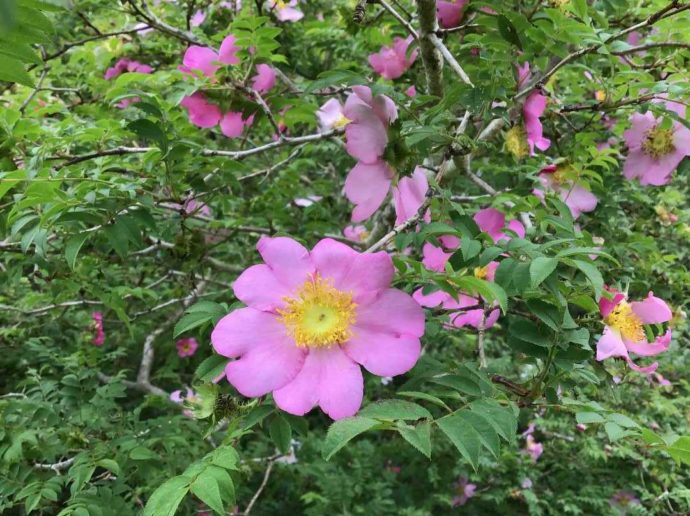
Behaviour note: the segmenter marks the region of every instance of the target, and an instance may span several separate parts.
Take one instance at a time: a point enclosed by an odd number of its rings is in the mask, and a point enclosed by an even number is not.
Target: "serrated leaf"
[[[210,470],[212,468],[217,468],[217,466],[210,465],[200,473],[191,485],[190,489],[193,494],[218,514],[225,514],[225,510],[221,496],[219,486],[215,476]]]
[[[536,257],[530,264],[529,270],[530,272],[531,285],[534,289],[541,284],[549,275],[555,271],[559,263],[557,259],[546,257]]]
[[[582,271],[592,286],[595,293],[595,298],[598,299],[601,297],[604,281],[602,276],[597,267],[592,264],[591,263],[579,260],[573,260],[573,262],[578,269]]]
[[[288,421],[282,415],[277,415],[271,419],[269,426],[269,433],[276,447],[284,454],[289,453],[292,434],[292,429]]]
[[[604,423],[605,421],[604,417],[598,413],[594,412],[579,412],[575,415],[577,423],[585,424],[600,423]]]
[[[479,435],[473,427],[467,424],[465,420],[456,413],[452,415],[441,418],[436,421],[437,425],[475,470],[478,464],[481,442]]]
[[[384,420],[415,420],[432,417],[428,410],[418,404],[402,400],[385,400],[370,404],[359,411],[359,416]]]
[[[410,444],[428,458],[431,458],[431,438],[430,434],[431,430],[431,425],[429,421],[424,421],[415,426],[412,426],[404,424],[399,424],[396,428],[402,437]]]
[[[322,455],[325,460],[328,460],[351,440],[355,437],[372,428],[378,424],[377,420],[363,417],[356,416],[335,421],[329,428],[322,449]]]
[[[174,516],[180,503],[187,493],[191,482],[190,478],[183,476],[179,476],[171,478],[156,489],[149,499],[143,511],[143,516]]]
[[[90,234],[89,232],[85,232],[72,236],[65,244],[65,249],[64,251],[66,260],[70,269],[74,270],[76,263],[77,256],[85,241],[86,241]]]

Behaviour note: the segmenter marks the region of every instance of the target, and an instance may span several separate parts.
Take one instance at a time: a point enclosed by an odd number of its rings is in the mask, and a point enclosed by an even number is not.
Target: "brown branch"
[[[438,29],[436,6],[436,0],[416,0],[420,29],[419,33],[420,51],[421,57],[424,65],[426,77],[428,93],[438,97],[443,97],[442,68],[443,62],[441,53],[435,44],[434,39],[438,39],[435,33]]]

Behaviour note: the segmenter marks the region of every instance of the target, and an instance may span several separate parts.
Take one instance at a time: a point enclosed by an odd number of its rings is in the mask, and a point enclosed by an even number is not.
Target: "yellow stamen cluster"
[[[637,315],[633,312],[630,304],[622,300],[606,318],[606,324],[616,330],[620,332],[622,336],[628,340],[635,342],[639,342],[645,340],[645,335],[642,322]]]
[[[658,125],[648,131],[642,143],[642,150],[648,155],[655,159],[662,157],[669,154],[675,150],[674,139],[674,133],[672,129],[667,129],[663,128],[659,125]]]
[[[349,119],[342,114],[341,114],[337,120],[333,123],[333,128],[338,129],[340,129],[348,125],[348,124],[353,121]]]
[[[595,92],[595,99],[599,102],[603,102],[606,100],[607,96],[606,92],[603,90],[598,90],[596,91]]]
[[[285,9],[286,7],[286,2],[283,0],[276,0],[275,5],[276,8],[280,10]]]
[[[476,267],[474,270],[474,276],[479,279],[486,279],[486,278],[488,274],[488,266],[483,266],[485,267]]]
[[[529,154],[529,147],[525,130],[522,126],[515,126],[508,130],[505,137],[505,145],[507,150],[517,159],[521,159],[525,157]]]
[[[305,282],[294,297],[285,297],[286,307],[277,311],[288,333],[299,347],[327,347],[332,345],[346,342],[352,335],[351,328],[356,319],[356,303],[352,300],[352,292],[344,292],[335,288],[329,280],[322,278],[317,274]]]

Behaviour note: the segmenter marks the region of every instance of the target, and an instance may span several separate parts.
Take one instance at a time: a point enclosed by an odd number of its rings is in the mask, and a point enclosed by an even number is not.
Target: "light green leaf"
[[[395,420],[399,419],[406,420],[416,420],[424,418],[432,418],[431,414],[424,407],[412,402],[400,400],[384,400],[369,405],[360,410],[359,415],[363,417],[385,420]]]
[[[179,505],[189,490],[191,479],[185,476],[178,476],[172,478],[164,483],[156,489],[149,499],[143,511],[143,516],[174,516]]]
[[[529,271],[530,271],[531,285],[534,288],[540,285],[550,274],[554,272],[558,265],[558,260],[556,259],[542,256],[534,259],[530,264]]]
[[[351,440],[358,435],[372,428],[378,424],[377,420],[356,416],[349,418],[338,420],[329,427],[322,449],[322,454],[325,460],[328,460]]]

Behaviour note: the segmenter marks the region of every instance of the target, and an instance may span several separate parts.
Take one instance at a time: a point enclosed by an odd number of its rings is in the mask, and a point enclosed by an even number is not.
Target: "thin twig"
[[[256,502],[260,496],[267,484],[272,470],[275,464],[275,460],[270,460],[267,467],[265,472],[261,483],[259,487],[253,496],[244,512],[244,516],[248,516],[253,508]]]

